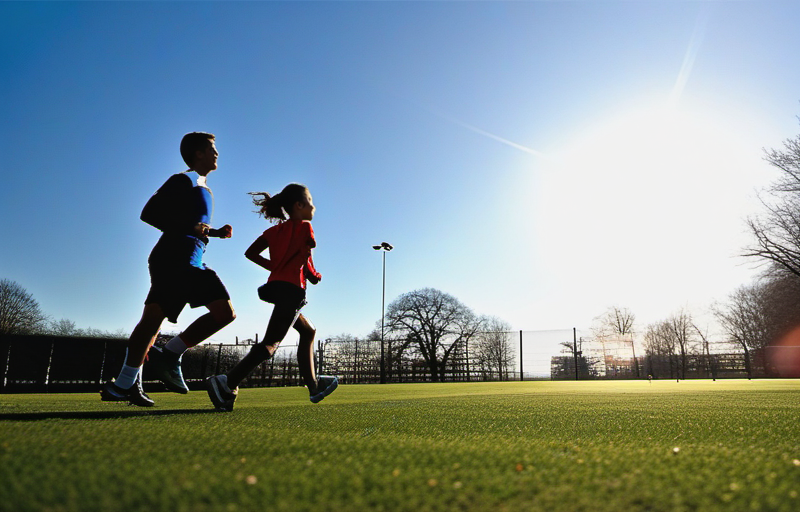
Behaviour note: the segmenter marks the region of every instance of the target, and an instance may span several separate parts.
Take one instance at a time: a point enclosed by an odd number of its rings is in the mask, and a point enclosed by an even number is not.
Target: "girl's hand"
[[[304,267],[303,271],[305,277],[308,282],[314,285],[318,284],[322,280],[322,275],[317,272],[312,272],[308,267]]]

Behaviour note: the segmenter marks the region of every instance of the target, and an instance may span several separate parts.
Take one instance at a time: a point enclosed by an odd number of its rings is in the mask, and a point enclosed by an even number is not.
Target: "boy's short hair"
[[[214,134],[202,132],[192,132],[184,135],[180,145],[180,153],[185,163],[191,168],[194,163],[196,151],[203,151],[214,141],[215,137]]]

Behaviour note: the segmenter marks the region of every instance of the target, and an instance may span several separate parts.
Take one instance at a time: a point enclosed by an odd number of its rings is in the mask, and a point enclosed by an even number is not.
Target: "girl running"
[[[208,395],[217,409],[231,412],[238,393],[238,386],[258,365],[271,358],[292,326],[300,333],[297,354],[300,373],[309,392],[311,402],[317,403],[335,390],[338,385],[338,378],[328,376],[316,376],[313,357],[314,325],[299,312],[306,303],[306,281],[316,285],[322,278],[313,266],[312,251],[316,244],[311,223],[315,210],[310,192],[303,184],[289,184],[278,194],[274,196],[261,192],[251,194],[261,216],[277,224],[267,230],[252,243],[245,253],[247,258],[270,272],[269,281],[258,289],[259,298],[274,305],[263,341],[253,346],[249,353],[227,374],[210,377],[207,382]],[[260,254],[269,248],[269,260]]]

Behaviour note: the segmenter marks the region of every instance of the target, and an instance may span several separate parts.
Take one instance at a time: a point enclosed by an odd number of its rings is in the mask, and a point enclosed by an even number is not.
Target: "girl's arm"
[[[304,267],[304,275],[307,281],[315,285],[319,283],[322,279],[322,275],[316,270],[314,265],[312,256],[310,254]]]
[[[245,257],[265,269],[271,272],[271,261],[260,254],[267,249],[269,245],[267,238],[262,235],[251,244],[245,252]]]

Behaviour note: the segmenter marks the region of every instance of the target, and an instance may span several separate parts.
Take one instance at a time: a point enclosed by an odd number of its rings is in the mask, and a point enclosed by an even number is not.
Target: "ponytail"
[[[279,193],[273,196],[265,192],[250,192],[254,204],[257,208],[256,212],[267,220],[274,222],[281,222],[288,219],[288,213],[295,202],[305,202],[305,193],[307,188],[303,185],[293,183],[288,185]]]

